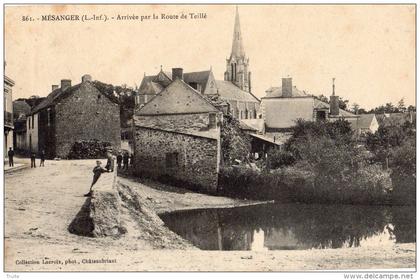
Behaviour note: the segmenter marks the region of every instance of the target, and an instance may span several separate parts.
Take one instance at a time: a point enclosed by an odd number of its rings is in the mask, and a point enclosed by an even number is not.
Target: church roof
[[[218,89],[218,92],[222,99],[229,100],[234,100],[248,102],[259,102],[259,99],[252,94],[248,92],[242,90],[230,81],[218,80],[216,80],[216,85]]]

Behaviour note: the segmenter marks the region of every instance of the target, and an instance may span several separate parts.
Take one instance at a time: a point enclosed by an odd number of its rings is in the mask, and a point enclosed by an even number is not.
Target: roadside
[[[12,172],[26,168],[30,167],[29,163],[30,159],[28,157],[28,159],[17,156],[15,156],[14,159],[14,166],[9,166],[9,162],[7,158],[4,161],[4,169],[5,173],[9,173]]]

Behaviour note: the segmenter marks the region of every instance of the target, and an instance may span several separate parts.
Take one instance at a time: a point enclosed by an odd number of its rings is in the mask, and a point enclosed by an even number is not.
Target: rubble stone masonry
[[[56,144],[56,156],[63,158],[67,157],[73,145],[76,141],[97,139],[104,142],[110,142],[114,149],[119,149],[121,140],[120,133],[120,118],[119,105],[113,102],[101,93],[89,82],[83,82],[78,89],[69,96],[60,101],[56,106],[55,110]]]
[[[145,175],[154,178],[165,177],[174,179],[186,183],[185,187],[193,187],[199,190],[209,192],[216,192],[218,181],[218,148],[219,150],[218,140],[204,137],[186,134],[179,132],[166,131],[156,128],[151,128],[135,126],[135,171],[136,175],[141,176]]]

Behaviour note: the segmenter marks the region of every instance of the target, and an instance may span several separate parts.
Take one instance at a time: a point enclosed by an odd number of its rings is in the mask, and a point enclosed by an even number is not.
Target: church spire
[[[232,47],[231,53],[230,57],[226,61],[226,69],[224,77],[225,81],[230,81],[241,89],[249,92],[251,89],[251,74],[249,70],[249,59],[245,55],[243,44],[239,15],[238,6],[236,6],[235,22],[234,27]]]
[[[242,35],[241,31],[239,15],[238,6],[236,6],[235,24],[234,26],[233,39],[232,46],[231,57],[237,57],[235,58],[244,57],[245,55],[242,39]]]

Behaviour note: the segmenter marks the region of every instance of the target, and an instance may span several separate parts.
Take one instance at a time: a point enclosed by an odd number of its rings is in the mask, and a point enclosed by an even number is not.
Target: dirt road
[[[106,238],[93,238],[78,236],[69,233],[67,228],[85,201],[84,195],[90,185],[94,160],[82,160],[78,161],[46,161],[46,168],[24,169],[5,175],[5,267],[6,271],[43,271],[47,270],[78,271],[82,270],[97,271],[105,270],[112,271],[157,271],[223,270],[280,271],[326,269],[378,268],[415,268],[415,244],[405,244],[386,249],[365,249],[361,248],[347,249],[299,251],[239,252],[202,251],[195,248],[169,231],[166,227],[160,227],[155,236],[147,236],[147,224],[128,225],[131,230],[120,239]],[[178,189],[166,189],[160,184],[148,186],[126,178],[120,178],[122,193],[126,187],[144,199],[153,211],[160,212],[190,208],[231,206],[249,202],[209,196],[182,191]]]

